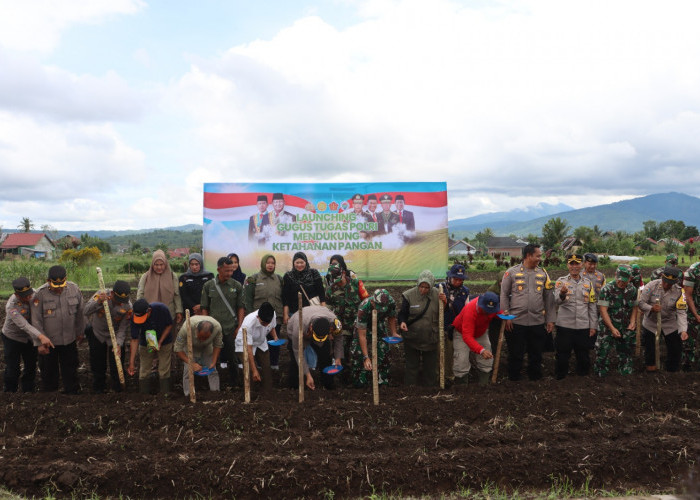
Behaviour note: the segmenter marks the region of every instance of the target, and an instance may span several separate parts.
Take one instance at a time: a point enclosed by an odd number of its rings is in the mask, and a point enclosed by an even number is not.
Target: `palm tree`
[[[32,220],[28,217],[23,217],[21,220],[20,224],[17,226],[21,231],[26,232],[30,232],[33,228],[34,230],[34,224]]]

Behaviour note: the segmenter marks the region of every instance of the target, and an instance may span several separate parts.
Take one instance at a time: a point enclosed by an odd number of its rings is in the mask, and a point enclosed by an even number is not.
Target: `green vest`
[[[402,294],[409,304],[409,315],[406,322],[408,326],[408,331],[402,333],[406,343],[414,349],[426,351],[435,350],[438,346],[439,336],[438,332],[439,328],[439,291],[432,286],[429,294],[425,296],[421,295],[418,287],[413,287]],[[425,310],[425,312],[419,320],[413,320]],[[426,309],[429,297],[430,303]]]
[[[273,307],[277,316],[277,323],[281,324],[283,312],[282,295],[282,279],[278,274],[266,275],[260,272],[248,277],[244,289],[246,313],[250,313],[258,309],[263,302],[269,302]]]

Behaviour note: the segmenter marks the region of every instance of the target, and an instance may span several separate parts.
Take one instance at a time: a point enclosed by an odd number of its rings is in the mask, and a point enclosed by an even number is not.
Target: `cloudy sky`
[[[659,192],[678,191],[700,196],[700,1],[400,0],[153,0],[0,0],[0,226],[14,229],[22,217],[63,229],[119,229],[158,227],[202,222],[202,182],[259,182],[448,181],[450,219],[548,202],[563,202],[578,208]]]

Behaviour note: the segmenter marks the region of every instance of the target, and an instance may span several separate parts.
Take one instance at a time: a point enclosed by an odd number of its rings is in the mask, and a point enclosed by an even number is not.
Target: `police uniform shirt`
[[[555,284],[554,293],[555,304],[558,306],[556,325],[567,328],[580,330],[581,329],[597,329],[597,320],[596,293],[593,285],[590,280],[581,276],[576,281],[570,274],[558,279]],[[560,292],[565,284],[567,288],[567,292],[563,300]]]
[[[95,337],[102,343],[111,347],[112,343],[103,303],[97,299],[97,293],[86,304],[84,310],[85,317],[90,319]],[[118,345],[123,345],[130,327],[130,320],[132,316],[132,305],[130,301],[122,303],[117,303],[112,300],[108,300],[108,304],[116,339]]]
[[[75,341],[78,336],[83,336],[84,330],[83,299],[77,284],[68,281],[61,294],[56,294],[51,291],[47,282],[39,288],[33,298],[31,304],[32,325],[47,336],[54,345],[68,345]]]
[[[584,270],[581,272],[581,276],[587,279],[592,282],[595,288],[596,297],[599,294],[606,281],[603,273],[597,270],[593,273],[589,273]]]
[[[667,335],[676,331],[681,332],[687,332],[687,307],[681,286],[675,283],[668,291],[663,291],[662,280],[660,279],[648,283],[643,289],[638,306],[644,312],[643,327],[652,332],[655,332],[657,328],[657,313],[652,311],[652,307],[659,299],[661,307],[661,324],[664,335]]]
[[[553,323],[556,318],[554,299],[552,291],[553,286],[545,270],[538,266],[533,269],[529,269],[522,265],[516,265],[505,272],[502,282],[500,300],[502,310],[516,316],[512,323],[524,326],[533,326],[545,323]]]
[[[306,333],[314,320],[321,317],[326,318],[332,324],[338,318],[331,310],[324,306],[304,306],[302,312],[302,331]],[[299,343],[299,322],[298,311],[289,318],[287,325],[287,335],[292,347],[294,359],[298,359]],[[325,342],[331,342],[331,352],[334,359],[343,359],[343,336],[330,334]],[[302,357],[303,370],[305,375],[309,373],[309,369],[303,356]],[[304,338],[304,345],[308,345],[309,342],[316,342],[311,338]]]
[[[17,295],[13,294],[8,300],[5,307],[6,311],[6,318],[2,329],[3,333],[7,338],[20,342],[25,343],[31,340],[35,346],[41,345],[38,339],[41,334],[30,322],[31,318],[31,303],[24,303],[20,301]]]

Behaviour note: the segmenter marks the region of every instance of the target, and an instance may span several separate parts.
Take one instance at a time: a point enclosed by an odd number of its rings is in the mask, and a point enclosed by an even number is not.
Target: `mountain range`
[[[496,235],[511,235],[525,236],[529,234],[541,234],[542,227],[551,218],[558,217],[565,219],[572,228],[597,225],[602,231],[619,231],[635,232],[643,229],[643,222],[649,220],[660,222],[671,219],[683,221],[686,225],[700,227],[700,198],[676,192],[654,194],[628,200],[579,209],[568,209],[556,211],[557,205],[539,204],[539,210],[553,210],[530,219],[522,219],[523,211],[502,212],[449,221],[449,232],[458,238],[469,236],[489,226]]]

